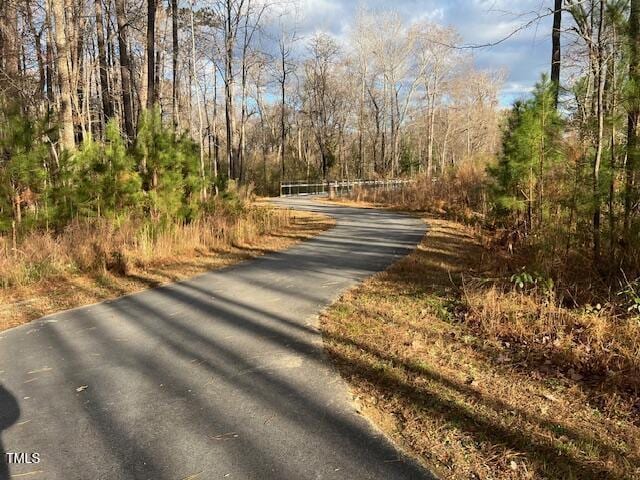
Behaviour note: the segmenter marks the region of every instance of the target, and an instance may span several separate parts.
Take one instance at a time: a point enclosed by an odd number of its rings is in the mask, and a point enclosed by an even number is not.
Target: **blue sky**
[[[547,13],[553,5],[552,0],[520,0],[516,1],[498,0],[369,0],[365,2],[358,0],[301,0],[300,18],[298,27],[301,34],[310,34],[316,31],[324,31],[339,37],[347,34],[349,27],[353,23],[358,6],[365,5],[368,9],[378,11],[395,10],[409,21],[421,18],[427,18],[440,24],[454,26],[462,36],[465,44],[484,44],[498,41],[537,15]],[[542,73],[549,70],[551,43],[550,37],[552,18],[548,16],[496,46],[473,50],[476,64],[480,68],[505,69],[507,76],[501,95],[501,103],[506,106],[515,99],[526,95]]]

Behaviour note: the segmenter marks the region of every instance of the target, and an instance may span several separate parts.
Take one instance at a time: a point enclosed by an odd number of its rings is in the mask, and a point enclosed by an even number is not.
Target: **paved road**
[[[396,450],[355,411],[346,387],[323,354],[321,337],[317,329],[317,313],[350,286],[407,253],[420,240],[425,228],[417,219],[389,212],[328,206],[297,199],[282,203],[323,211],[337,218],[337,227],[288,250],[185,281],[100,304],[53,315],[0,334],[0,451],[40,453],[39,464],[8,465],[13,476],[34,472],[28,480],[121,479],[178,480],[241,479],[349,479],[425,479],[431,476]],[[10,478],[6,465],[0,467],[0,480]]]

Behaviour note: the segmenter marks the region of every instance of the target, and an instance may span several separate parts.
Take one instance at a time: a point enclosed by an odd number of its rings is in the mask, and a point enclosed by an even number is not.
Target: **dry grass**
[[[385,207],[392,206],[396,209],[407,211],[427,212],[438,215],[446,215],[450,218],[469,223],[474,223],[483,217],[486,206],[485,196],[486,180],[486,163],[479,159],[464,161],[458,168],[447,173],[445,178],[431,179],[424,175],[416,178],[414,182],[405,188],[384,190],[385,189],[360,188],[353,190],[350,200],[359,205],[366,204]]]
[[[483,282],[478,279],[495,276],[489,254],[473,229],[445,220],[429,219],[430,229],[417,251],[345,295],[327,311],[322,323],[327,347],[344,377],[348,379],[364,413],[444,479],[512,479],[547,478],[570,479],[640,479],[639,362],[640,329],[637,323],[615,319],[602,311],[591,313],[569,310],[543,302],[544,296],[513,291],[496,280]]]
[[[505,292],[495,287],[481,288],[468,285],[464,287],[465,322],[480,335],[499,340],[508,349],[512,351],[515,363],[523,362],[527,365],[545,365],[544,371],[561,370],[567,375],[574,378],[588,378],[592,386],[599,391],[598,398],[605,402],[611,392],[619,392],[625,396],[638,398],[640,394],[640,322],[627,318],[617,318],[605,309],[588,312],[560,307],[540,296],[512,291]]]
[[[262,205],[255,205],[238,212],[218,211],[191,223],[154,230],[147,224],[137,224],[129,221],[119,224],[104,220],[89,222],[73,222],[58,236],[42,232],[34,232],[19,242],[16,255],[8,246],[0,249],[0,331],[54,312],[112,298],[169,282],[180,280],[211,269],[220,268],[261,254],[286,248],[296,242],[317,234],[333,225],[333,220],[318,214],[273,208]]]

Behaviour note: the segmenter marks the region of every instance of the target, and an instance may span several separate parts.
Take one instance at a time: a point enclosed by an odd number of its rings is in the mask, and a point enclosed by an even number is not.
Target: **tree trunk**
[[[602,157],[604,136],[604,105],[603,105],[606,74],[605,69],[603,36],[604,30],[605,0],[600,0],[599,18],[597,48],[597,90],[596,101],[597,123],[597,130],[596,151],[592,175],[593,183],[594,208],[593,221],[593,243],[594,263],[597,267],[600,262],[600,243],[601,203],[600,180],[600,169]]]
[[[66,22],[69,30],[67,36],[70,47],[71,55],[71,72],[72,86],[71,90],[72,98],[72,109],[74,121],[74,129],[76,141],[79,143],[86,137],[87,127],[83,113],[83,107],[85,96],[84,81],[85,73],[84,36],[79,32],[84,31],[84,25],[86,21],[86,17],[80,13],[80,6],[71,0],[65,0],[65,12],[73,12],[70,22]]]
[[[156,103],[157,99],[155,81],[156,74],[155,67],[155,29],[157,0],[147,0],[147,34],[146,38],[147,70],[147,102],[146,106],[148,109],[152,109]]]
[[[191,4],[190,15],[191,26],[192,60],[193,70],[192,68],[193,80],[196,91],[196,99],[199,123],[198,126],[198,136],[200,159],[200,175],[202,183],[201,199],[205,200],[207,196],[207,191],[205,183],[205,168],[204,153],[203,130],[203,116],[198,83],[196,76],[196,49],[195,38],[194,15],[193,11],[195,0],[192,0]]]
[[[45,0],[45,4],[46,8],[45,13],[45,21],[47,33],[46,52],[46,67],[45,71],[46,75],[46,89],[47,105],[48,109],[52,109],[55,100],[54,97],[54,91],[53,86],[55,81],[54,78],[53,59],[54,55],[53,46],[54,42],[52,32],[53,31],[50,7],[49,0]]]
[[[248,22],[249,16],[245,17],[244,32],[244,36],[242,52],[241,69],[241,109],[239,135],[237,151],[237,178],[241,183],[243,180],[243,176],[245,156],[246,136],[245,138],[247,115],[247,95],[246,91],[247,87],[247,80],[248,68],[247,64],[248,42]]]
[[[608,212],[609,226],[609,264],[613,266],[615,262],[616,232],[616,227],[615,196],[617,188],[617,166],[616,137],[617,133],[616,122],[615,120],[611,122],[610,130],[610,168],[611,170],[609,184]],[[617,70],[617,53],[614,52],[611,59],[612,67],[611,79],[608,88],[611,93],[611,98],[609,107],[609,111],[615,114],[617,107],[617,91],[618,87]],[[612,29],[613,44],[617,45],[617,31],[615,23]]]
[[[43,95],[45,92],[46,77],[45,70],[45,60],[42,45],[42,38],[43,30],[38,32],[35,25],[32,12],[32,6],[30,1],[28,0],[26,6],[27,22],[34,38],[38,68],[38,95]]]
[[[365,76],[366,74],[364,70],[362,73],[360,89],[359,115],[358,126],[358,175],[361,179],[365,179],[364,154],[364,119],[365,97],[365,83],[366,79]]]
[[[447,149],[450,130],[450,114],[447,110],[446,115],[446,125],[444,134],[443,139],[441,155],[441,161],[443,166],[446,165],[447,153]],[[453,165],[453,162],[450,163]]]
[[[436,97],[436,88],[435,83],[430,94],[428,137],[427,156],[427,176],[430,178],[432,174],[433,166],[433,151],[435,131]],[[444,174],[444,171],[440,173]]]
[[[629,27],[628,31],[630,47],[629,70],[629,77],[631,88],[630,103],[628,113],[627,138],[627,151],[624,224],[626,244],[630,245],[630,236],[631,216],[637,196],[635,191],[636,185],[636,171],[640,162],[640,147],[638,139],[638,125],[640,117],[640,0],[631,0],[630,4]]]
[[[554,102],[554,106],[557,110],[558,102],[560,77],[561,57],[561,28],[562,8],[563,0],[555,0],[553,21],[552,38],[552,48],[551,71],[551,75],[550,79],[553,85]]]
[[[286,136],[285,124],[286,94],[286,75],[287,73],[285,61],[284,46],[281,50],[282,54],[281,59],[282,76],[281,87],[280,124],[280,153],[281,175],[281,180],[285,182],[285,158]]]
[[[56,60],[60,90],[60,95],[59,118],[61,132],[60,137],[61,147],[66,150],[71,151],[75,150],[75,142],[73,118],[71,101],[71,78],[68,60],[68,46],[65,31],[65,12],[63,0],[51,0],[51,5],[55,26]]]
[[[234,35],[232,25],[232,15],[231,0],[226,0],[226,9],[225,46],[225,113],[228,171],[230,179],[238,179],[239,175],[236,157],[234,150],[234,136],[235,120],[233,94],[234,88],[233,59]]]
[[[104,123],[106,124],[110,118],[112,118],[114,113],[108,81],[108,67],[107,63],[104,30],[102,6],[102,0],[95,0],[95,14],[98,52],[100,85],[102,102]]]
[[[160,111],[162,111],[162,99],[161,80],[164,75],[164,62],[163,47],[156,49],[155,63],[154,84],[154,95],[155,99],[154,103],[160,106]]]
[[[3,11],[0,15],[0,31],[2,39],[2,58],[0,66],[4,68],[7,81],[7,90],[8,98],[15,100],[20,93],[18,87],[18,79],[20,72],[20,53],[18,27],[18,14],[14,0],[4,0]]]
[[[21,200],[20,194],[15,185],[13,185],[13,196],[12,200],[14,212],[14,218],[15,224],[20,225],[22,221],[22,217]]]
[[[217,82],[217,72],[215,64],[213,66],[213,109],[213,129],[214,151],[215,178],[217,179],[220,170],[219,155],[219,142],[218,131],[217,118],[218,114],[217,109],[217,99],[218,95]]]
[[[178,0],[171,0],[172,30],[172,118],[174,130],[176,132],[179,128],[179,77],[178,72],[179,50],[178,23]]]
[[[131,78],[131,64],[128,51],[128,42],[125,0],[115,0],[116,17],[118,29],[118,42],[120,57],[120,68],[121,78],[122,100],[125,132],[130,143],[135,137],[135,129],[133,119],[133,104]]]

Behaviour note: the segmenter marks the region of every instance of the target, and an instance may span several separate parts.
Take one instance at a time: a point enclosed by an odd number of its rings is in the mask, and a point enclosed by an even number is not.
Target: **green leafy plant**
[[[622,297],[628,312],[633,313],[640,315],[640,277],[632,281],[628,281],[625,276],[626,283],[621,291],[618,292],[618,296]]]
[[[512,275],[510,278],[510,282],[517,288],[521,290],[525,289],[525,287],[531,286],[535,284],[534,276],[528,272],[523,268],[522,271]]]
[[[511,276],[510,281],[513,285],[515,287],[520,290],[533,289],[538,289],[546,295],[552,295],[554,291],[555,285],[553,279],[536,272],[527,272],[524,266],[521,271]]]
[[[8,229],[11,219],[19,224],[27,220],[27,212],[24,207],[28,202],[32,204],[37,198],[46,196],[47,182],[45,166],[48,160],[48,147],[43,138],[49,133],[47,129],[48,121],[47,117],[32,119],[22,113],[16,104],[10,103],[0,113],[0,230]],[[45,208],[43,212],[45,216],[49,210]]]
[[[198,146],[185,135],[177,137],[172,131],[163,125],[159,110],[145,110],[141,116],[135,150],[147,197],[147,207],[153,219],[193,219],[200,207],[201,195],[204,185],[199,170],[199,159]]]
[[[105,216],[112,217],[127,212],[133,212],[139,209],[142,203],[142,183],[136,168],[135,159],[128,153],[122,136],[115,121],[110,121],[107,126],[105,144],[99,144],[89,137],[84,141],[74,159],[76,182],[75,197],[79,210],[87,216]]]

